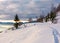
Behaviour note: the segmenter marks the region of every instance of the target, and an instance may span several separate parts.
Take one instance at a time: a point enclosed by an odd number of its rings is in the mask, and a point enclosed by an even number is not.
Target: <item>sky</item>
[[[32,17],[33,18],[37,16],[38,17],[42,14],[46,15],[51,9],[52,3],[55,7],[56,5],[57,7],[60,2],[60,0],[0,0],[0,20],[13,20],[15,15],[18,14],[19,18],[21,19],[28,18]]]

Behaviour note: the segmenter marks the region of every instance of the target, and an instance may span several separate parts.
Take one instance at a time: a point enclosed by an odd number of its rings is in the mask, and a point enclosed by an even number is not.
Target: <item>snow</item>
[[[59,20],[60,16],[55,17],[58,19],[58,23],[56,24],[54,24],[50,21],[46,23],[47,22],[41,23],[27,23],[20,26],[19,27],[18,29],[12,28],[16,30],[9,29],[11,30],[8,30],[8,29],[4,31],[1,33],[0,34],[0,43],[60,43],[60,18]],[[60,15],[60,13],[57,14]]]
[[[1,33],[0,34],[0,43],[60,43],[60,24],[59,23],[55,24],[49,23],[26,23],[28,24],[23,24],[23,25],[18,28],[20,29],[12,30],[7,30]]]

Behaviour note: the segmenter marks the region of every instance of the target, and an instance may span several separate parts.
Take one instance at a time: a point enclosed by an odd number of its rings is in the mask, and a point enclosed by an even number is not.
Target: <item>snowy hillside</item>
[[[58,23],[56,24],[51,23],[50,21],[46,23],[45,22],[43,23],[27,23],[20,26],[19,25],[19,29],[11,30],[6,30],[1,33],[0,34],[0,43],[60,43],[60,13],[58,13],[56,18],[58,19]]]
[[[24,24],[26,25],[25,28],[23,23],[23,25],[18,28],[20,29],[14,30],[13,31],[11,30],[5,31],[1,33],[0,34],[0,43],[60,43],[60,26],[58,22],[58,24],[54,24],[44,23],[31,23],[29,24]]]

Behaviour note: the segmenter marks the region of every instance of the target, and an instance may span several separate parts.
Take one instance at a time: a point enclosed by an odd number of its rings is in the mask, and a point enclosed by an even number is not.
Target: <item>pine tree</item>
[[[52,5],[50,15],[50,19],[52,22],[53,23],[56,17],[56,7],[54,7],[53,3]]]
[[[56,9],[56,12],[60,11],[60,3]]]
[[[19,24],[18,20],[19,22],[19,18],[17,14],[15,16],[14,22],[15,20],[14,27],[17,29],[19,25]]]
[[[15,24],[14,22],[14,27],[17,29],[19,25],[20,24],[16,22]]]
[[[44,17],[45,16],[41,15],[40,16],[37,20],[37,22],[43,22]]]
[[[48,14],[45,18],[45,22],[49,21],[50,16],[49,12]]]
[[[51,11],[50,15],[50,19],[52,22],[53,23],[55,19],[56,15],[55,13]]]
[[[18,15],[16,14],[14,21],[17,21],[15,22],[19,21]]]

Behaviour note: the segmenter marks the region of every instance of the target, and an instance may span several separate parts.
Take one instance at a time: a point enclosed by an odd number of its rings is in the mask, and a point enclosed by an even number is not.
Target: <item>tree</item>
[[[14,21],[16,22],[19,21],[19,18],[17,14],[16,13]]]
[[[50,16],[49,12],[45,18],[45,22],[49,21]]]
[[[53,3],[52,5],[50,15],[50,19],[52,22],[53,23],[54,22],[56,17],[56,11],[57,13],[56,9],[57,11],[56,7],[54,7]]]
[[[20,24],[16,22],[15,24],[14,22],[14,27],[17,29],[19,25]]]
[[[56,9],[56,12],[60,11],[60,3]]]
[[[53,23],[55,19],[56,15],[55,13],[51,11],[50,15],[50,19],[52,22]]]
[[[14,22],[15,20],[14,27],[17,29],[19,25],[19,18],[17,14],[15,16]]]
[[[28,18],[30,19],[27,21],[32,22],[32,18]]]
[[[40,16],[37,20],[37,22],[43,22],[44,17],[45,16],[41,15]]]

